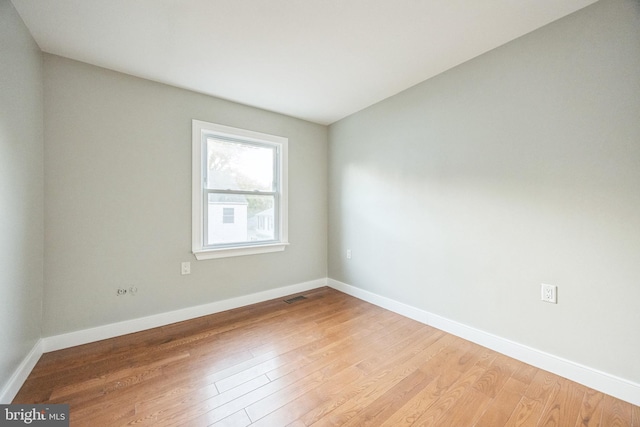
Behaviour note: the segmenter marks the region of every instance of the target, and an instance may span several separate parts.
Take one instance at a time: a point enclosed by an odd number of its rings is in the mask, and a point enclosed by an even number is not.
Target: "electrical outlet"
[[[131,286],[128,291],[129,295],[135,296],[137,294],[138,290],[139,289],[135,286]]]
[[[181,274],[184,275],[189,275],[190,273],[190,262],[182,262],[181,265]]]
[[[541,284],[541,301],[557,304],[557,286],[553,285],[545,284]]]
[[[347,259],[351,259],[352,258],[352,254],[351,249],[347,249],[346,252],[346,257]]]
[[[117,296],[123,296],[127,294],[127,289],[122,288],[118,288],[117,291]]]

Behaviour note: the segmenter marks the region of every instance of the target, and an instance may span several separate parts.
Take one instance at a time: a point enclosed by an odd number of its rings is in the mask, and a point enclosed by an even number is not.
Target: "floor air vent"
[[[303,300],[307,299],[306,298],[305,296],[298,296],[283,300],[285,303],[289,304]]]

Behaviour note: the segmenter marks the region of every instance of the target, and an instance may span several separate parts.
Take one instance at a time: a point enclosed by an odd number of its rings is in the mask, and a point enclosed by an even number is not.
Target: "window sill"
[[[284,243],[279,243],[254,246],[241,247],[200,250],[194,250],[193,252],[197,260],[204,260],[240,256],[251,255],[275,252],[284,251],[285,247],[290,244],[286,242]]]

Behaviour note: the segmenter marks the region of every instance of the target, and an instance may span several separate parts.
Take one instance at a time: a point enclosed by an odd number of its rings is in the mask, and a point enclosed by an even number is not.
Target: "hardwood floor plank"
[[[491,401],[492,398],[472,387],[455,402],[455,403],[438,421],[438,425],[449,426],[473,426],[479,419],[485,411]]]
[[[428,360],[440,351],[441,347],[432,345],[437,342],[443,336],[440,334],[434,334],[423,340],[417,339],[407,347],[405,352],[386,355],[376,369],[372,369],[370,364],[366,363],[357,365],[366,375],[360,380],[350,385],[338,400],[331,411],[316,422],[322,425],[340,425],[346,422],[358,413],[363,407],[376,399],[407,376],[417,370],[421,360]]]
[[[330,354],[339,353],[344,347],[358,345],[363,342],[375,342],[380,341],[381,337],[387,337],[397,330],[399,336],[406,327],[406,323],[402,322],[398,318],[391,318],[387,323],[371,322],[359,328],[352,334],[333,335],[324,337],[300,349],[301,353],[301,357],[292,363],[281,366],[267,373],[268,377],[273,380],[290,373],[318,360]]]
[[[630,427],[632,422],[632,414],[633,412],[632,405],[607,395],[605,395],[603,403],[603,411],[601,425],[609,427]]]
[[[470,369],[477,369],[480,373],[495,357],[495,353],[484,348],[478,347],[473,348],[466,345],[467,343],[456,340],[453,344],[436,356],[439,356],[419,368],[437,376],[436,380],[432,382],[419,394],[402,407],[383,425],[411,425],[423,422],[430,423],[428,411],[435,413],[438,402],[443,403],[448,398],[447,393],[455,384],[459,384],[463,375],[467,374]],[[444,371],[444,375],[437,374]],[[444,396],[443,400],[439,399]]]
[[[313,408],[322,401],[322,396],[321,383],[311,384],[305,381],[306,388],[298,388],[296,383],[290,388],[279,393],[277,397],[282,397],[285,404],[275,409],[274,407],[281,403],[272,399],[268,399],[264,402],[258,402],[255,408],[247,408],[254,422],[253,426],[268,427],[276,425],[287,425],[303,415],[309,408]],[[332,381],[338,382],[342,381],[346,384],[352,383],[363,376],[363,373],[354,366],[350,365],[332,377]]]
[[[107,393],[139,382],[154,376],[161,375],[163,367],[175,361],[189,357],[189,353],[181,353],[176,355],[171,356],[152,362],[110,372],[98,378],[93,378],[66,386],[54,389],[51,395],[51,400],[59,400],[63,397],[69,398],[72,394],[87,393],[88,390],[100,387],[102,392]]]
[[[345,368],[344,363],[338,360],[339,363],[331,363],[325,366],[319,365],[309,365],[308,369],[300,369],[291,373],[291,374],[271,382],[264,387],[242,396],[238,399],[228,403],[219,407],[209,405],[199,406],[189,411],[197,414],[197,420],[215,420],[209,412],[215,410],[215,416],[220,416],[234,412],[241,406],[246,407],[282,389],[287,392],[287,387],[303,378],[307,383],[314,384],[316,378],[320,378],[327,375],[327,372],[338,372]]]
[[[428,426],[437,425],[440,419],[444,418],[446,414],[456,403],[472,386],[483,373],[485,368],[478,366],[473,366],[465,372],[451,386],[424,412],[420,416],[412,425],[417,426]]]
[[[632,408],[632,427],[640,427],[640,406],[635,406],[635,404]]]
[[[212,427],[246,427],[250,425],[251,421],[245,411],[241,410],[231,415],[230,416],[212,424],[209,425]]]
[[[187,422],[211,411],[216,410],[254,392],[261,390],[265,386],[270,384],[268,378],[262,376],[241,385],[224,393],[214,394],[210,396],[200,390],[196,393],[189,393],[178,396],[174,396],[170,399],[160,398],[145,402],[141,402],[136,408],[136,414],[128,421],[132,424],[141,425],[174,425]],[[229,408],[219,412],[220,417],[212,419],[210,423],[218,421],[244,408],[244,406]]]
[[[343,373],[352,366],[350,362],[336,358],[334,362],[297,381],[277,390],[261,399],[251,404],[246,408],[247,412],[252,420],[256,421],[309,391],[315,389],[329,378],[342,374],[341,377],[346,381],[351,381],[360,375],[355,368]],[[282,377],[278,382],[287,377]]]
[[[324,415],[338,405],[342,398],[335,396],[340,394],[345,387],[349,387],[359,379],[364,377],[365,373],[356,365],[362,362],[360,353],[351,352],[346,355],[342,353],[334,353],[337,357],[341,358],[349,367],[324,383],[284,405],[258,421],[255,425],[283,425],[314,409]],[[372,351],[379,347],[381,351],[385,349],[391,354],[394,347],[405,341],[413,340],[413,335],[407,335],[406,331],[411,331],[415,334],[416,330],[401,327],[397,329],[384,330],[387,334],[374,339],[367,340],[368,346]],[[366,353],[374,355],[370,357],[377,357],[377,353],[370,351]],[[328,408],[332,402],[334,406]]]
[[[539,426],[549,427],[556,426],[569,426],[574,424],[579,415],[586,388],[570,381],[560,381],[557,393],[553,399],[549,399],[538,423]]]
[[[291,427],[336,425],[393,427],[415,425],[495,427],[504,426],[640,426],[639,408],[420,323],[328,288],[322,288],[302,293],[307,298],[287,305],[282,298],[43,355],[17,394],[14,403],[69,403],[72,426],[214,426]]]
[[[508,427],[533,427],[537,425],[540,415],[544,408],[543,404],[539,401],[523,396],[516,406],[516,407],[505,424]]]
[[[506,425],[511,415],[514,411],[524,392],[528,385],[519,380],[514,375],[507,380],[505,384],[487,408],[475,425],[477,427],[490,427]]]
[[[434,376],[424,372],[419,369],[412,372],[391,388],[360,411],[357,416],[352,418],[342,426],[376,426],[381,424],[393,415],[403,405],[406,400],[411,398],[436,378]]]
[[[322,398],[320,402],[301,417],[301,419],[305,424],[309,425],[321,419],[338,407],[350,399],[362,389],[367,379],[363,374],[362,379],[347,385],[337,384],[329,384],[323,389]],[[427,370],[424,365],[436,366],[443,360],[447,353],[442,350],[456,340],[452,335],[445,335],[434,343],[434,351],[436,354],[432,359],[424,361],[420,368],[425,371],[437,374],[437,369]],[[387,354],[383,355],[383,359],[398,350],[390,347]]]
[[[489,367],[478,380],[473,387],[477,390],[483,393],[491,399],[495,398],[504,385],[514,372],[515,368],[513,364],[514,360],[502,355],[497,355],[496,357]]]
[[[553,400],[559,387],[559,382],[560,378],[550,373],[539,370],[532,380],[529,386],[507,422],[506,426],[537,426],[540,418],[548,402]]]
[[[259,346],[254,346],[251,350],[252,354],[259,355],[269,351],[276,351],[283,353],[294,349],[303,345],[313,343],[322,338],[334,336],[340,332],[335,330],[336,326],[327,324],[319,325],[312,321],[308,326],[308,329],[298,328],[295,334],[281,334],[278,338]],[[338,325],[342,331],[342,335],[346,335],[344,331],[353,330],[357,330],[370,322],[375,315],[375,312],[370,310],[364,312],[364,306],[352,312],[353,316],[346,318],[342,314]]]
[[[516,370],[512,375],[514,379],[516,379],[525,384],[529,385],[537,373],[538,373],[539,369],[533,366],[517,361],[516,362],[516,366],[517,366]]]
[[[394,414],[380,425],[386,427],[407,426],[412,426],[440,397],[462,374],[457,371],[450,370],[440,373],[424,388],[418,392],[415,396],[404,403]]]
[[[602,418],[602,407],[604,398],[604,394],[591,389],[588,389],[585,393],[576,424],[576,427],[588,427],[599,426]]]

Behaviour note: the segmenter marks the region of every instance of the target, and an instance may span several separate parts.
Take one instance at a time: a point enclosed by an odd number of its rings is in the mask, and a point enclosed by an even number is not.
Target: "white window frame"
[[[288,138],[197,120],[192,120],[192,250],[197,260],[202,260],[267,253],[272,252],[283,251],[288,244]],[[262,242],[244,242],[235,246],[209,247],[204,247],[204,192],[206,188],[204,162],[204,152],[206,140],[209,136],[235,140],[242,142],[274,145],[278,146],[277,155],[278,177],[275,190],[278,195],[275,208],[278,212],[276,216],[278,235],[274,241]]]

